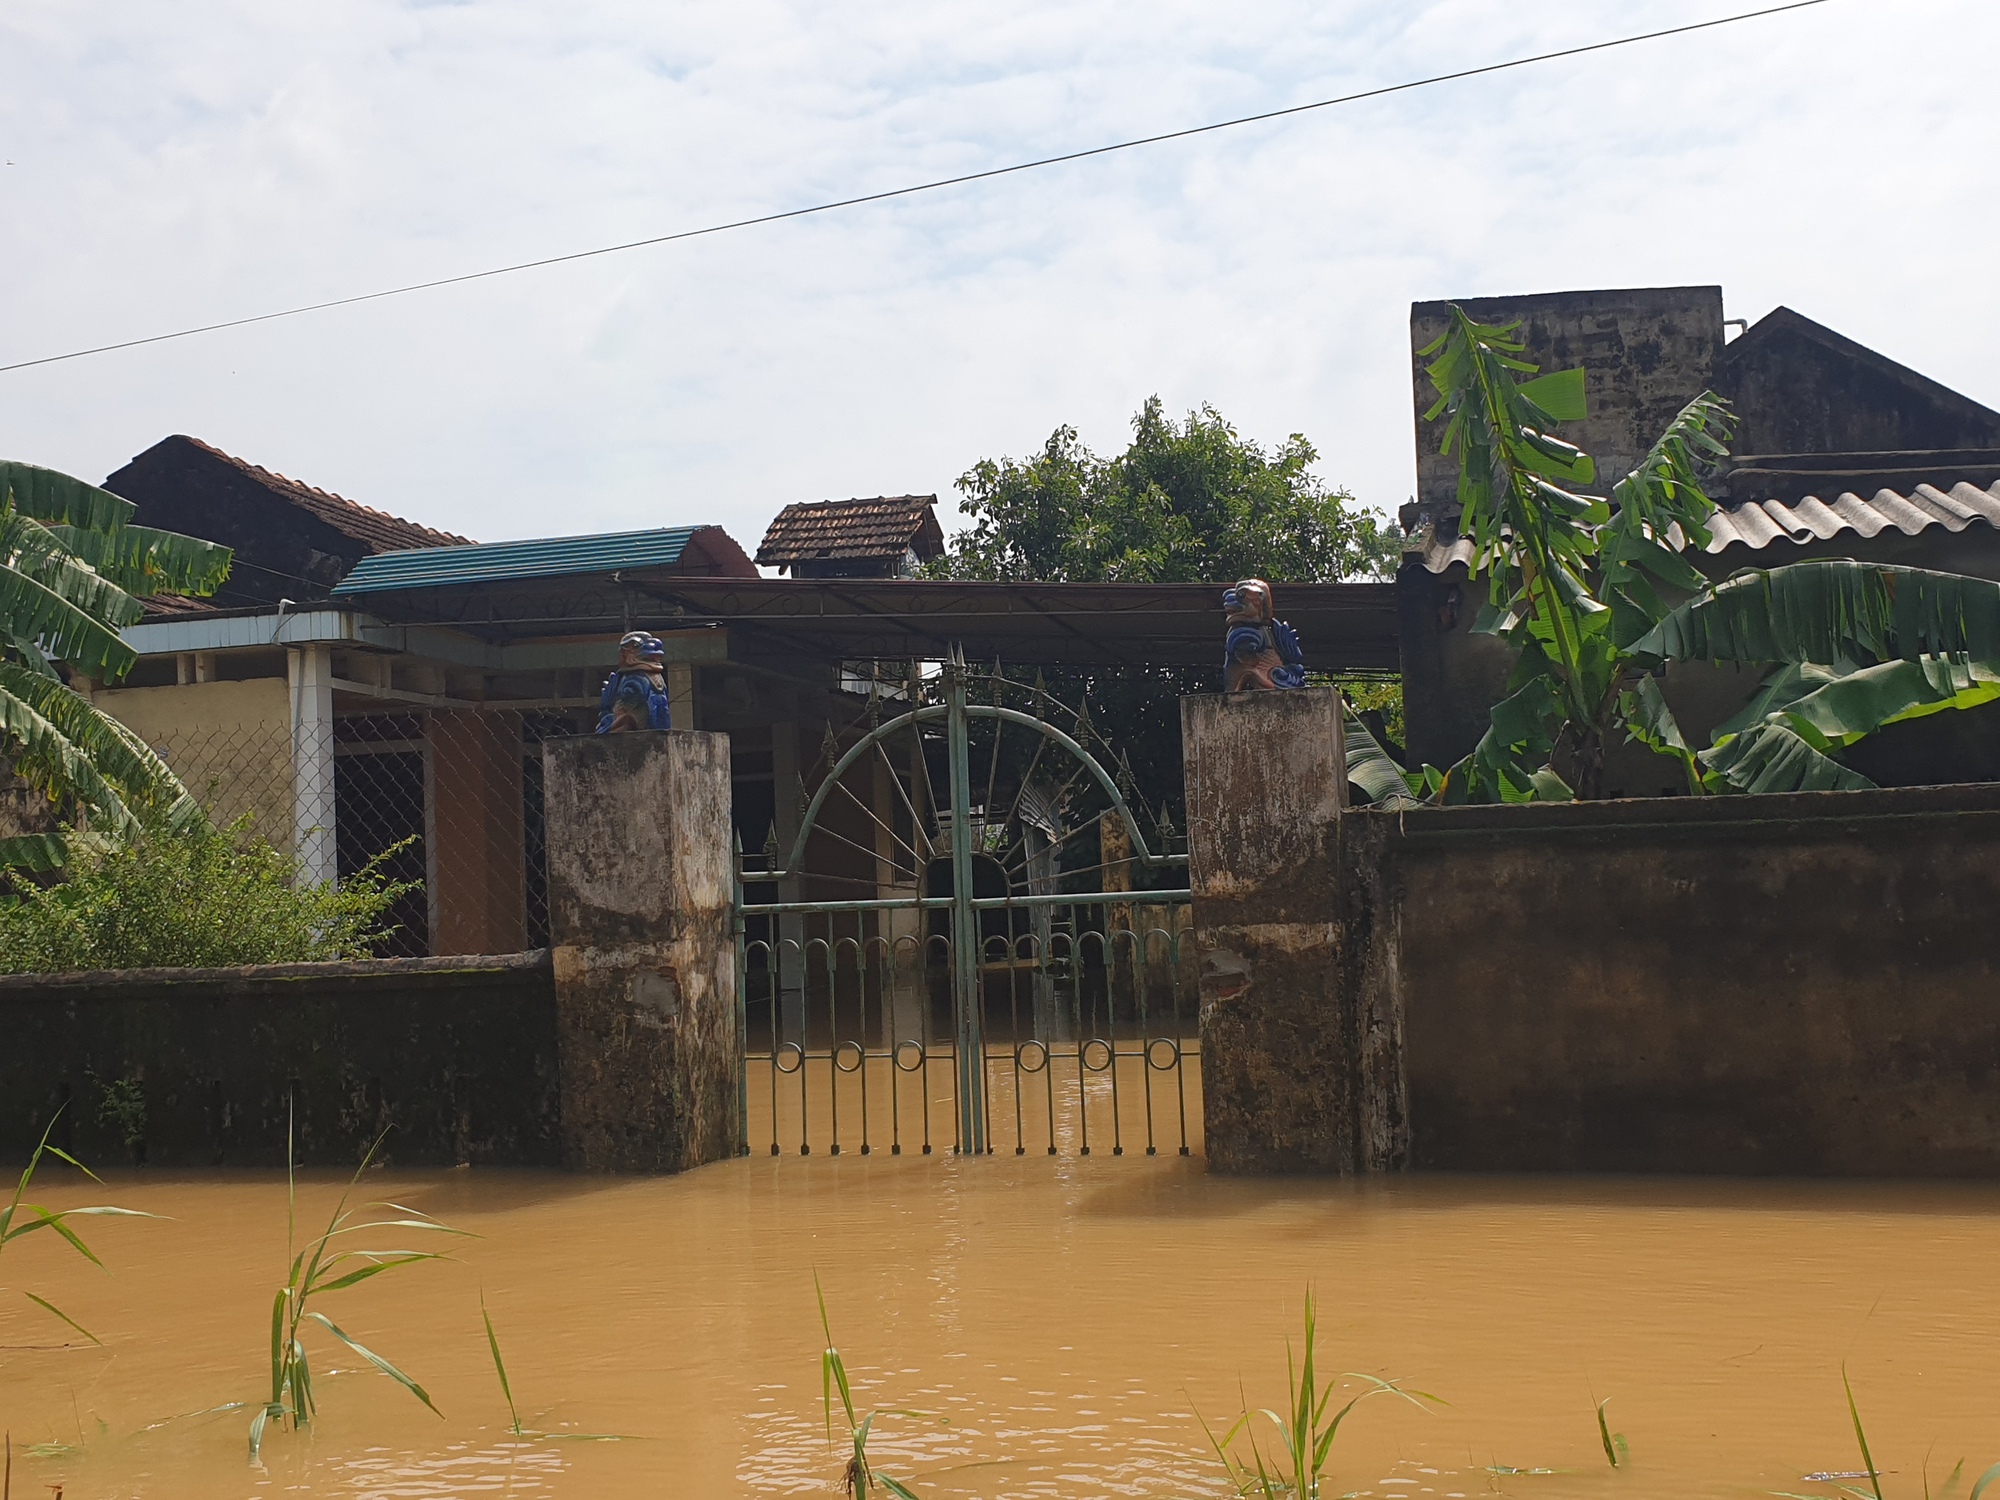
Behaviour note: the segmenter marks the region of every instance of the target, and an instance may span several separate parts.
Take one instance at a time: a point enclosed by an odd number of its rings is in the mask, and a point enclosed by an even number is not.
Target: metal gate
[[[1166,1151],[1187,1155],[1200,1136],[1196,988],[1186,858],[1165,815],[1135,816],[1129,773],[1088,719],[1044,689],[949,662],[932,677],[870,683],[868,714],[840,735],[828,726],[810,802],[779,811],[762,853],[737,857],[739,1018],[747,1045],[740,1091],[743,1150],[768,1140],[769,1153],[951,1151],[959,1154]]]

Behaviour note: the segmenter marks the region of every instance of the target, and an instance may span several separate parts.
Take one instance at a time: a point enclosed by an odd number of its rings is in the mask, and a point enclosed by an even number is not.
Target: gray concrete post
[[[562,1152],[568,1169],[594,1172],[677,1172],[737,1152],[739,1039],[732,904],[730,751],[726,734],[671,731],[549,740],[544,747],[551,946],[557,996]]]
[[[1326,1023],[1350,1002],[1343,993],[1336,850],[1338,820],[1347,800],[1340,694],[1328,688],[1183,698],[1182,706],[1190,868],[1196,942],[1201,954],[1201,1032],[1206,1150],[1211,1170],[1230,1173],[1351,1172],[1359,1166],[1354,1027]]]

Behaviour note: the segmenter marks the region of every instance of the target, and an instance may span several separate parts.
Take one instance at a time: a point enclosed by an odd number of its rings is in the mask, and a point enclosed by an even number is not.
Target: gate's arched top
[[[969,718],[986,718],[1017,724],[1039,733],[1073,755],[1094,778],[1122,819],[1134,850],[1133,858],[1149,868],[1170,862],[1170,856],[1152,853],[1126,800],[1105,768],[1081,743],[1057,727],[1024,712],[998,705],[963,704],[962,712]],[[761,880],[781,879],[801,874],[805,851],[823,804],[847,770],[873,747],[895,733],[921,724],[946,720],[952,707],[940,704],[918,708],[887,721],[868,732],[838,760],[810,800],[783,869],[758,873]]]

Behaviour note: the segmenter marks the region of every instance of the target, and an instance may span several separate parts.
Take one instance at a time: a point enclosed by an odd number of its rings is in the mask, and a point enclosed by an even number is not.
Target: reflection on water
[[[174,1216],[169,1222],[93,1221],[107,1276],[31,1236],[6,1251],[0,1415],[14,1442],[17,1494],[91,1496],[829,1495],[842,1463],[820,1425],[815,1269],[864,1405],[922,1412],[881,1418],[872,1454],[928,1497],[1222,1495],[1191,1409],[1227,1420],[1243,1401],[1277,1405],[1305,1285],[1318,1289],[1325,1367],[1403,1378],[1451,1403],[1429,1414],[1382,1401],[1362,1407],[1334,1450],[1328,1493],[1423,1497],[1835,1493],[1800,1476],[1858,1468],[1839,1383],[1846,1358],[1890,1491],[1917,1494],[1927,1452],[1933,1487],[1962,1455],[1973,1473],[2000,1456],[1990,1389],[2000,1298],[1990,1266],[2000,1195],[1995,1187],[1469,1179],[1237,1182],[1206,1178],[1198,1158],[821,1156],[735,1161],[678,1179],[605,1181],[500,1171],[377,1174],[376,1191],[475,1232],[450,1264],[413,1268],[331,1299],[336,1322],[422,1379],[447,1416],[438,1420],[385,1379],[315,1346],[324,1411],[311,1432],[269,1436],[263,1472],[245,1464],[246,1412],[208,1409],[260,1397],[272,1293],[284,1275],[285,1187],[271,1176],[124,1177],[90,1196]],[[515,1440],[483,1340],[483,1288],[528,1429],[633,1436],[625,1442]],[[17,1296],[22,1287],[51,1296],[107,1343],[54,1348],[61,1331]],[[1616,1476],[1604,1466],[1591,1406],[1602,1396],[1632,1458]],[[326,1211],[339,1185],[320,1175],[301,1188],[301,1219]]]

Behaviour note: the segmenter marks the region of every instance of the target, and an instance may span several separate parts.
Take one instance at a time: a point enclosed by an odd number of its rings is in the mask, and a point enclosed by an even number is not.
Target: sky
[[[1311,438],[1325,479],[1389,513],[1415,488],[1407,310],[1412,300],[1576,288],[1721,283],[1730,318],[1787,305],[1991,405],[2000,406],[1994,245],[2000,242],[2000,7],[1991,0],[1836,0],[1807,10],[835,213],[0,375],[0,454],[98,479],[176,431],[360,502],[483,540],[697,523],[720,523],[749,549],[785,503],[887,493],[939,493],[981,458],[1032,453],[1060,423],[1115,452],[1148,395],[1179,412],[1212,404],[1248,439]],[[0,363],[824,201],[1752,8],[1756,0],[950,0],[563,0],[371,0],[273,5],[266,0],[13,0],[0,14]]]

